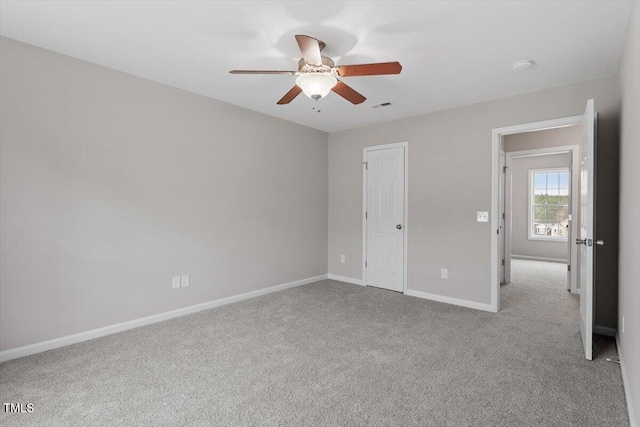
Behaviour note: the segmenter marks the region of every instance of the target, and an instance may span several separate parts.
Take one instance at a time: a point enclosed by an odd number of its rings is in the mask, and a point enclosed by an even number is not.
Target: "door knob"
[[[598,240],[595,243],[597,244],[595,245],[604,246],[604,241],[602,240]]]
[[[579,245],[584,244],[582,245],[587,245],[587,239],[576,239],[576,244]]]
[[[397,224],[399,225],[396,225],[396,227],[398,230],[402,229],[402,225],[401,224]]]

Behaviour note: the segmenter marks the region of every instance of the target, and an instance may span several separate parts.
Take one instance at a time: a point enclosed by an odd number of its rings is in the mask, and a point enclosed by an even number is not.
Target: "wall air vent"
[[[382,102],[384,103],[377,104],[372,106],[372,108],[378,108],[390,106],[393,105],[389,102]]]

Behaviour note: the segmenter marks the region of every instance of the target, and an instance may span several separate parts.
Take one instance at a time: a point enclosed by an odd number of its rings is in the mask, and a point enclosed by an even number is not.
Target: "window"
[[[560,168],[558,169],[530,170],[530,198],[529,229],[529,239],[542,240],[553,240],[566,241],[569,233],[569,168]]]

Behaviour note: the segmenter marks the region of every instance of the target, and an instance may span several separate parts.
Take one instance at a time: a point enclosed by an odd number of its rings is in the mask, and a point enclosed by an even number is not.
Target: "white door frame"
[[[506,191],[508,186],[507,173],[502,173],[500,176],[502,180],[502,184],[500,184],[499,197],[499,211],[497,212],[499,221],[499,226],[502,233],[499,233],[499,259],[503,260],[500,270],[499,279],[501,284],[510,282],[510,271],[507,271],[508,267],[510,270],[510,263],[505,262],[508,260],[510,262],[510,257],[507,257],[507,247],[507,237],[506,233],[507,229],[507,207],[511,205],[507,203],[507,195]],[[500,159],[500,166],[507,170],[507,156],[505,151],[501,148],[499,153]],[[509,242],[509,250],[510,248],[510,240]]]
[[[408,283],[407,279],[408,275],[407,267],[408,253],[408,141],[380,145],[363,147],[363,161],[362,165],[363,187],[362,220],[362,284],[367,286],[367,277],[365,264],[367,260],[367,222],[366,218],[367,206],[367,154],[372,151],[403,147],[404,149],[405,174],[404,179],[404,220],[403,233],[404,237],[403,258],[403,293],[407,293]]]
[[[499,174],[501,173],[499,156],[502,137],[508,135],[534,131],[544,130],[582,124],[582,115],[574,116],[542,121],[528,123],[497,128],[492,129],[492,138],[491,199],[491,206],[494,213],[491,217],[492,232],[491,245],[491,311],[497,313],[500,309],[500,272],[499,249],[499,236],[497,232],[499,228],[499,220],[497,212],[499,212],[499,186],[500,178]]]
[[[514,158],[520,158],[568,153],[571,157],[571,179],[570,183],[571,203],[570,209],[572,218],[570,234],[568,243],[571,256],[569,261],[572,268],[571,281],[569,289],[573,294],[579,294],[577,287],[577,279],[578,275],[577,266],[577,250],[571,244],[577,234],[578,220],[578,201],[579,187],[577,184],[579,181],[579,168],[575,166],[580,164],[579,155],[579,145],[570,145],[509,152],[506,153],[506,163],[507,167],[505,183],[509,187],[505,189],[506,211],[508,221],[505,221],[505,282],[509,284],[511,273],[511,247],[512,225],[512,208],[511,204],[512,198],[511,177],[512,179],[512,162]]]

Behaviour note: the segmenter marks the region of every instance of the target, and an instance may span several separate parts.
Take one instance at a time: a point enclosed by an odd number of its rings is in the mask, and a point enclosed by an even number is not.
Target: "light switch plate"
[[[181,276],[181,287],[184,288],[189,287],[190,285],[190,276],[188,275],[185,275]]]
[[[448,279],[448,269],[442,268],[441,271],[441,278],[444,279]]]
[[[478,211],[477,214],[477,222],[489,222],[489,213],[485,211]]]
[[[345,263],[346,262],[346,258],[344,254],[342,255],[340,255],[340,259],[341,263]]]
[[[177,276],[172,278],[172,289],[177,289],[181,287],[181,280],[180,276]]]

